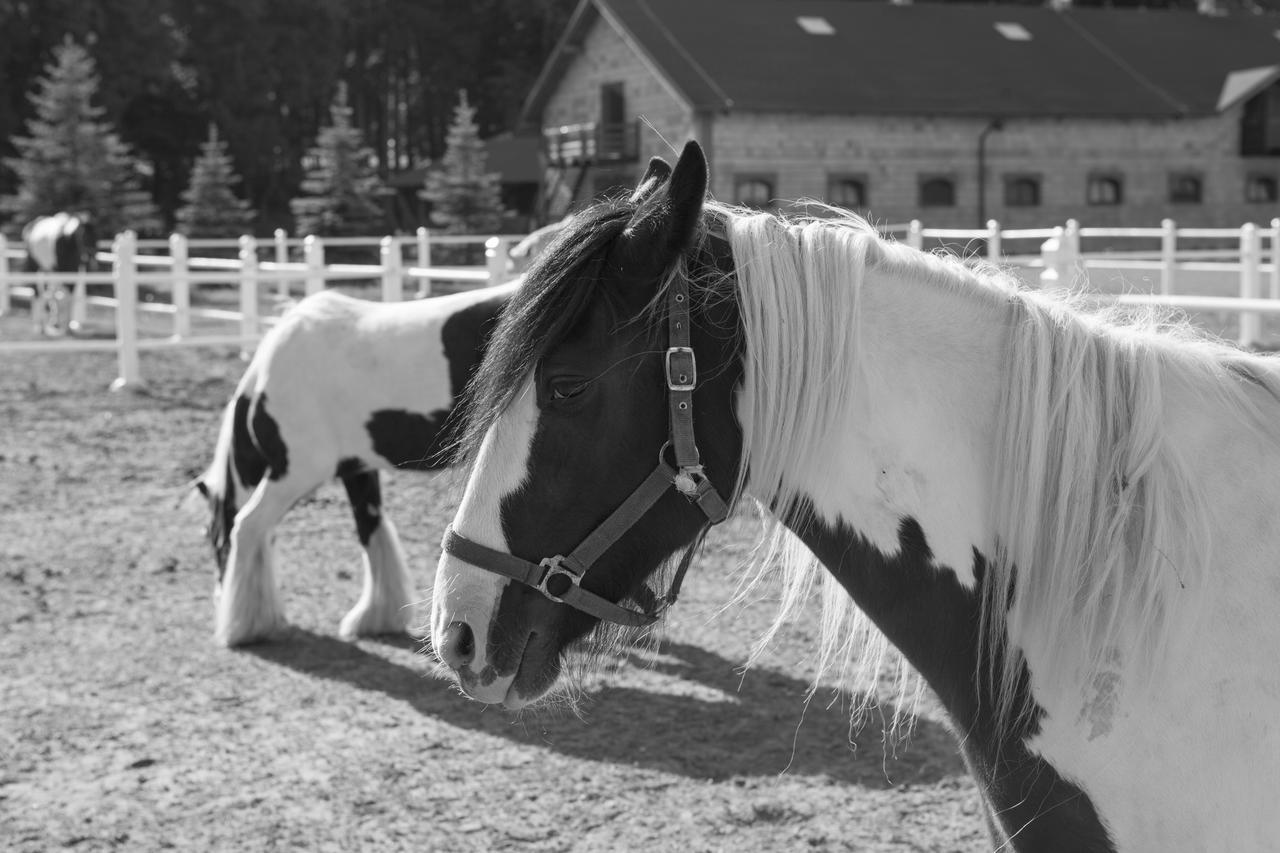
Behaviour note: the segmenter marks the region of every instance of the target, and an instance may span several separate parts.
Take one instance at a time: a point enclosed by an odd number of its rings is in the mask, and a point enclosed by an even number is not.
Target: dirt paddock
[[[717,531],[667,622],[663,646],[592,682],[583,719],[555,709],[516,716],[466,700],[438,676],[410,638],[341,642],[335,628],[358,594],[359,551],[340,487],[329,485],[289,515],[279,533],[284,596],[295,630],[280,642],[227,652],[211,643],[212,558],[199,533],[202,520],[177,509],[185,485],[208,461],[220,411],[244,366],[235,351],[209,349],[143,353],[144,391],[109,393],[116,363],[110,354],[0,355],[0,850],[598,851],[979,851],[985,847],[977,796],[948,733],[927,700],[908,742],[887,748],[877,721],[851,734],[846,709],[821,697],[805,708],[810,646],[803,626],[789,633],[744,677],[739,667],[773,611],[768,601],[720,613],[754,534],[748,519]],[[453,511],[457,485],[451,477],[403,474],[387,484],[387,510],[399,525],[420,589],[430,588],[439,538]],[[26,312],[0,319],[0,341],[29,335]]]

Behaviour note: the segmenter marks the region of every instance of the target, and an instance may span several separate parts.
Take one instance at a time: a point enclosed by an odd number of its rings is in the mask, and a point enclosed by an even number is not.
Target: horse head
[[[741,440],[732,405],[741,372],[736,306],[726,294],[731,282],[727,248],[708,232],[704,206],[708,167],[700,147],[690,142],[673,170],[656,157],[631,197],[601,203],[576,215],[528,273],[496,331],[471,391],[467,445],[475,460],[466,491],[446,541],[436,579],[432,626],[436,654],[457,673],[464,692],[483,701],[521,707],[547,694],[560,676],[565,655],[604,621],[637,627],[649,626],[657,615],[656,596],[645,584],[723,514],[738,477]]]

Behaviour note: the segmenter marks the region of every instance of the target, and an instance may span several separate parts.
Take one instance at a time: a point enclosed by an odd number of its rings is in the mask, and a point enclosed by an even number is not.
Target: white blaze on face
[[[457,533],[484,546],[509,553],[510,549],[502,529],[500,513],[503,498],[516,491],[526,479],[530,449],[538,417],[531,377],[526,380],[506,410],[490,428],[485,437],[469,478],[463,499],[452,525]],[[510,581],[501,576],[472,566],[442,551],[436,574],[432,618],[433,640],[439,649],[444,630],[453,622],[464,621],[471,627],[475,642],[475,656],[470,666],[473,671],[480,672],[489,662],[487,639],[502,590]]]

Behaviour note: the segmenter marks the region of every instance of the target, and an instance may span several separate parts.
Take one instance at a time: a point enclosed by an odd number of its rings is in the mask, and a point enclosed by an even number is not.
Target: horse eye
[[[571,398],[580,394],[587,387],[588,382],[576,379],[557,379],[550,382],[550,398],[553,400],[562,400]]]

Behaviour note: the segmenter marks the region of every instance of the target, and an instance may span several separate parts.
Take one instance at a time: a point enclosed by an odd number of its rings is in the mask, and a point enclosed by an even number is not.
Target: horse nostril
[[[453,670],[459,670],[471,663],[475,650],[474,635],[469,625],[465,622],[455,621],[449,624],[443,633],[441,644],[437,647],[437,653],[442,661]]]

